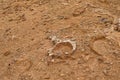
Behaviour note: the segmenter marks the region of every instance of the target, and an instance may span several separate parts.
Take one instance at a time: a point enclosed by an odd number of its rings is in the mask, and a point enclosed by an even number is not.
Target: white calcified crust
[[[61,43],[70,43],[72,47],[72,54],[76,49],[76,41],[73,41],[69,39],[63,40],[59,39],[55,36],[50,36],[50,40],[51,38],[52,42],[56,42],[55,43],[54,47],[50,48],[48,51],[48,55],[50,56],[54,55],[53,50],[56,46],[57,48],[57,44],[58,45]],[[68,52],[68,54],[69,54],[69,53]]]

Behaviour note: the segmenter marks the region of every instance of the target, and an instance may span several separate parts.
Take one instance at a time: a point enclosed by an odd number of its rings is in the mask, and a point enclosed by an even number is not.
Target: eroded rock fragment
[[[59,58],[57,57],[61,58],[65,58],[67,56],[65,55],[69,55],[73,54],[76,49],[76,41],[73,41],[69,39],[63,39],[65,40],[59,39],[55,36],[50,36],[50,38],[54,44],[54,46],[48,50],[48,56],[55,57]]]

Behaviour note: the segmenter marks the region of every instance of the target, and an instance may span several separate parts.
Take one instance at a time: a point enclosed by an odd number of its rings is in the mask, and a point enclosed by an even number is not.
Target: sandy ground
[[[120,0],[0,0],[0,80],[120,80]],[[76,42],[74,44],[75,51],[72,51],[73,47],[70,42],[64,42],[64,40],[68,40],[72,42]],[[61,43],[57,42],[61,39]],[[50,48],[52,51],[49,53]]]

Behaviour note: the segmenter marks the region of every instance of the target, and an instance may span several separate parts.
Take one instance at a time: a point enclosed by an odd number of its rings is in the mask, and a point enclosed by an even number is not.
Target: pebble
[[[70,53],[66,52],[64,53],[67,55]]]
[[[50,79],[50,76],[45,76],[44,79]]]
[[[104,75],[108,75],[108,71],[106,69],[104,70],[103,71]]]
[[[11,54],[11,52],[10,51],[6,51],[4,54],[4,56],[7,56]]]
[[[69,4],[67,3],[61,3],[66,6]]]
[[[120,25],[117,24],[115,28],[114,29],[115,31],[120,32]]]
[[[80,15],[85,12],[85,8],[83,7],[79,7],[81,8],[76,8],[73,13],[74,18],[75,17]]]
[[[63,74],[60,74],[61,77],[65,76],[65,74],[61,73]]]
[[[77,78],[77,80],[80,80],[80,78]]]
[[[84,50],[86,49],[81,49],[82,52],[86,51]]]
[[[54,58],[53,60],[52,58],[51,62],[55,62]]]

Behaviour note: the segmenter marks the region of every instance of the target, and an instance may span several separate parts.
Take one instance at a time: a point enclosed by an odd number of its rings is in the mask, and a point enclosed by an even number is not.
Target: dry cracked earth
[[[0,80],[120,80],[120,0],[0,0]],[[65,40],[74,41],[74,47],[72,45],[70,42],[65,42],[63,41]],[[58,44],[59,40],[63,40],[62,42]],[[49,50],[52,48],[54,49],[49,53]],[[75,48],[74,51],[71,50]]]

